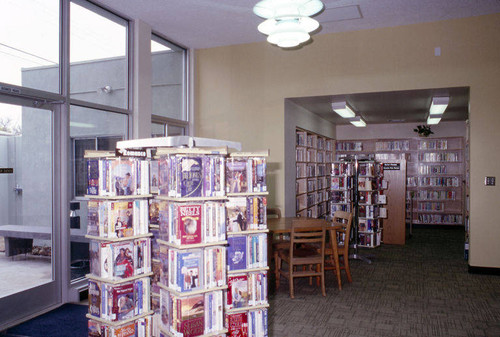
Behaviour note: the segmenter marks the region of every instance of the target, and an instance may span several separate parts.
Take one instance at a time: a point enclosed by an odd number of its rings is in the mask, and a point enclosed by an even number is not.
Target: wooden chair
[[[279,289],[280,277],[283,276],[289,280],[290,288],[290,297],[294,299],[294,278],[301,277],[319,277],[321,281],[322,296],[326,296],[324,273],[325,252],[325,244],[326,228],[329,224],[326,220],[316,219],[298,219],[292,221],[292,230],[290,236],[290,242],[287,249],[279,249],[274,252],[275,263],[276,289]],[[282,263],[284,260],[288,265],[288,270],[282,270]],[[310,245],[314,246],[318,245],[319,249],[313,249],[306,247]]]
[[[325,270],[334,270],[334,274],[337,278],[339,290],[342,290],[341,274],[341,270],[345,270],[347,276],[348,282],[352,282],[352,280],[349,263],[349,244],[352,221],[352,213],[341,211],[336,211],[333,216],[332,225],[335,226],[341,226],[342,228],[335,231],[331,230],[329,232],[329,242],[325,249],[325,256],[328,263],[325,267]],[[336,232],[336,237],[334,236]]]
[[[278,208],[267,208],[266,213],[267,211],[267,218],[281,218],[281,210]]]

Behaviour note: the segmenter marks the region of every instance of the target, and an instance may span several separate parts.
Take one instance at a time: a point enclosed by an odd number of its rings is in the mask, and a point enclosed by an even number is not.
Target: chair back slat
[[[342,229],[337,229],[337,238],[332,237],[332,233],[330,239],[333,243],[333,239],[337,240],[338,243],[343,244],[348,247],[350,239],[350,235],[352,223],[352,213],[347,212],[343,211],[336,211],[333,216],[332,223],[335,226],[342,226]]]
[[[292,229],[290,237],[290,249],[291,259],[295,258],[293,252],[296,245],[301,244],[317,244],[320,249],[320,256],[324,256],[326,228],[330,225],[326,220],[320,219],[298,219],[292,221]]]

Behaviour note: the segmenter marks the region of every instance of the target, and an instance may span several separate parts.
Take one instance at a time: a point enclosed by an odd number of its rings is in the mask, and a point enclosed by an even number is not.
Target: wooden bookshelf
[[[387,162],[394,160],[406,160],[406,199],[412,200],[406,211],[406,217],[411,224],[434,225],[464,225],[466,217],[466,210],[465,183],[467,176],[467,161],[465,157],[465,143],[463,137],[441,137],[430,138],[416,137],[418,138],[396,139],[343,140],[336,143],[336,160],[346,155],[374,153],[376,161]],[[388,209],[388,215],[390,218],[392,212]],[[401,201],[401,208],[405,207]]]
[[[329,205],[330,165],[333,160],[334,148],[334,140],[329,138],[303,129],[297,128],[296,131],[296,216],[320,218],[326,216],[329,211]]]

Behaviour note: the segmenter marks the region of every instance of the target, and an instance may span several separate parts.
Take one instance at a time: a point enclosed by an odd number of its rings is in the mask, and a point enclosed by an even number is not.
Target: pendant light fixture
[[[267,20],[258,26],[258,30],[262,33],[268,35],[267,41],[280,47],[285,48],[292,48],[311,39],[309,33],[314,32],[319,26],[319,22],[309,17],[320,12],[323,8],[323,3],[319,0],[262,0],[255,5],[253,9],[254,13],[259,16]]]

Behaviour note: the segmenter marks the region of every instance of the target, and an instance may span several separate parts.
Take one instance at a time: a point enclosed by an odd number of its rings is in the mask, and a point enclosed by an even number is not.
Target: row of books
[[[447,170],[447,169],[446,165],[420,165],[418,168],[418,173],[422,175],[435,174],[445,174]]]
[[[336,151],[361,151],[363,150],[363,146],[362,142],[336,142],[336,146],[335,147]]]
[[[437,186],[456,187],[460,187],[460,181],[458,177],[453,176],[449,177],[407,177],[407,186],[411,187],[422,186],[420,187],[431,186]]]
[[[225,162],[226,158],[221,155],[201,155],[173,154],[162,156],[158,161],[158,171],[159,181],[158,194],[163,196],[174,197],[219,197],[225,195],[225,178],[226,180]]]
[[[172,249],[168,250],[168,258],[161,254],[160,259],[163,266],[167,266],[168,270],[168,284],[165,279],[159,281],[177,292],[188,292],[219,287],[225,284],[226,280],[226,272],[225,268],[226,262],[226,251],[224,247],[214,246],[216,247],[206,247],[202,249],[194,249],[182,250]]]
[[[147,238],[118,242],[107,242],[91,241],[89,246],[90,262],[90,269],[92,274],[101,278],[106,278],[110,280],[122,279],[151,272],[151,240]]]
[[[456,214],[419,214],[418,216],[418,220],[420,223],[429,224],[433,223],[438,224],[461,224],[463,223],[463,219],[462,215]]]
[[[418,210],[421,211],[444,211],[444,203],[442,202],[419,202],[418,205]]]
[[[253,235],[230,236],[228,237],[227,256],[227,266],[229,271],[243,270],[245,269],[262,268],[267,267],[267,234],[251,234]]]
[[[359,162],[358,167],[358,175],[361,176],[379,176],[383,175],[383,167],[380,163],[370,162]]]
[[[246,197],[230,197],[225,204],[226,208],[227,220],[226,224],[227,226],[227,232],[237,232],[251,230],[259,230],[267,228],[267,198],[263,196],[250,196]]]
[[[226,236],[226,210],[224,202],[208,201],[201,203],[174,202],[161,200],[156,200],[150,204],[154,210],[150,213],[154,214],[158,213],[158,223],[160,231],[159,238],[166,242],[178,245],[196,244],[214,242],[224,241]],[[156,223],[156,214],[152,217]]]
[[[251,310],[247,312],[242,312],[236,313],[226,314],[226,325],[228,329],[228,336],[233,337],[241,337],[245,336],[252,337],[268,337],[268,313],[267,309],[260,309],[258,310]]]
[[[358,227],[358,232],[375,232],[379,230],[380,228],[380,221],[377,219],[365,219],[367,218],[361,219],[360,217]]]
[[[424,141],[420,141],[419,144],[419,150],[446,150],[448,147],[447,140],[426,140]]]
[[[151,317],[146,316],[125,324],[116,326],[100,322],[90,319],[88,322],[88,337],[152,337],[151,330]]]
[[[88,201],[88,217],[87,234],[93,236],[99,236],[103,238],[116,238],[129,237],[148,233],[148,201],[139,199],[137,200],[120,200],[116,201],[102,200],[93,200]]]
[[[369,191],[388,188],[387,187],[387,183],[380,177],[360,177],[362,176],[358,177],[358,190],[363,191]]]
[[[460,157],[458,152],[448,152],[444,153],[419,153],[418,156],[418,160],[422,162],[458,162]]]
[[[454,191],[436,190],[438,191],[426,190],[420,190],[416,192],[414,191],[408,191],[407,194],[407,199],[412,198],[418,200],[455,200],[456,196],[456,192]]]
[[[110,196],[139,195],[146,195],[150,193],[149,168],[149,162],[145,160],[133,159],[109,158],[91,158],[87,160],[87,195]]]
[[[244,308],[252,306],[267,304],[268,296],[267,290],[268,283],[267,272],[253,272],[249,273],[228,275],[228,288],[226,296],[226,309],[239,308]]]
[[[318,137],[317,140],[317,148],[320,150],[332,151],[332,141],[328,139],[323,139],[325,138]]]
[[[376,151],[408,151],[410,148],[410,142],[407,140],[404,140],[400,141],[377,141],[375,144]]]
[[[227,172],[226,187],[226,193],[254,193],[267,192],[266,171],[266,162],[265,157],[231,157],[227,159],[226,172]]]
[[[360,218],[367,218],[372,219],[379,218],[384,218],[387,216],[386,211],[386,209],[375,205],[359,205],[358,211],[359,217]]]
[[[352,207],[351,203],[341,204],[337,204],[331,203],[330,206],[330,215],[333,216],[337,210],[338,211],[352,212]]]
[[[347,189],[352,188],[353,180],[354,179],[350,176],[332,176],[331,179],[331,184],[330,186],[332,190]]]
[[[359,203],[362,204],[386,204],[387,202],[387,196],[381,193],[381,191],[359,191]]]
[[[332,169],[331,173],[333,176],[346,175],[350,176],[354,174],[354,163],[348,162],[335,162],[337,163],[332,163]]]
[[[126,320],[150,312],[150,282],[149,278],[142,278],[120,284],[111,284],[97,281],[89,280],[89,314],[92,316],[114,322]]]
[[[183,297],[178,297],[165,289],[161,289],[160,296],[161,308],[160,306],[161,328],[171,335],[178,337],[191,336],[199,336],[204,334],[215,333],[224,329],[223,300],[223,291],[216,291]]]
[[[372,233],[359,233],[358,237],[359,237],[358,245],[360,246],[369,247],[375,247],[380,246],[382,237],[382,234],[380,230],[379,231]]]
[[[338,190],[336,191],[331,191],[330,195],[332,204],[333,203],[351,203],[351,202],[353,198],[353,191],[351,190]]]

